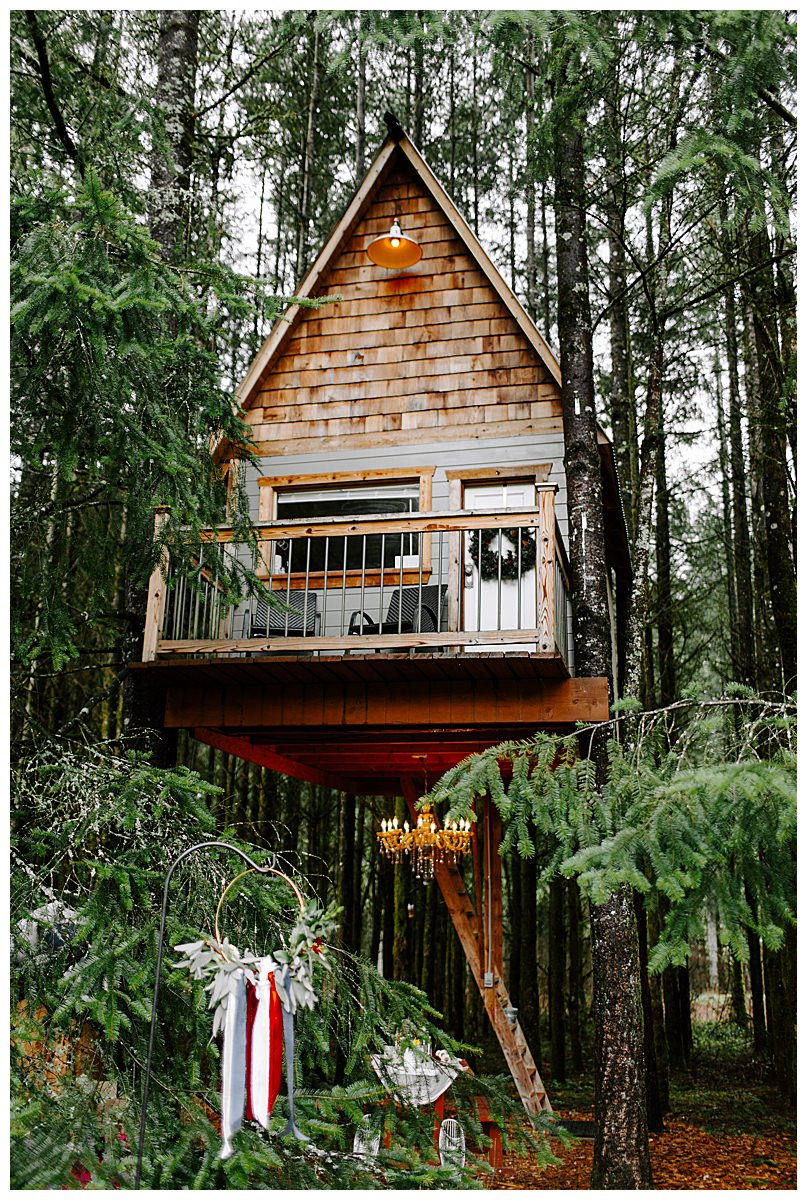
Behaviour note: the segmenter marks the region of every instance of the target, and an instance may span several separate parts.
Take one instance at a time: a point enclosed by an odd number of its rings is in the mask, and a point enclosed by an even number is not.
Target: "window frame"
[[[432,489],[435,465],[394,468],[260,477],[258,481],[259,493],[259,525],[278,522],[277,503],[279,493],[299,492],[345,488],[357,489],[364,485],[368,487],[398,482],[416,484],[418,488],[419,514],[432,512]],[[346,587],[379,586],[382,582],[381,566],[364,570],[351,568],[344,572],[340,569],[324,571],[300,572],[271,571],[271,590],[301,590],[307,587],[311,590],[342,583],[343,578]],[[394,582],[408,584],[427,583],[432,571],[431,539],[427,538],[423,547],[422,567],[386,567],[382,570],[384,587]],[[257,573],[259,578],[269,580],[270,574],[267,566],[269,539],[259,538],[260,561]]]

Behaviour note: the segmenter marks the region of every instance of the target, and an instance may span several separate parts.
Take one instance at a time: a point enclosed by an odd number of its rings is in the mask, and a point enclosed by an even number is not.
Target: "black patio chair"
[[[366,612],[358,610],[351,614],[348,630],[348,634],[379,634],[438,631],[446,629],[447,584],[397,588],[393,590],[386,615],[382,621],[373,618]]]
[[[254,612],[249,607],[244,615],[242,636],[255,638],[293,636],[319,636],[322,616],[318,611],[318,598],[316,592],[304,591],[275,592],[278,603],[270,605],[263,597],[257,599]]]

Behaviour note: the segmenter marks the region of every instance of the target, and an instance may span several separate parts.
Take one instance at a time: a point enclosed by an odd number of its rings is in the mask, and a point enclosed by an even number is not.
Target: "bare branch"
[[[82,157],[67,128],[55,96],[46,45],[34,10],[26,10],[26,17],[37,54],[40,78],[46,103],[54,122],[56,133],[68,156],[75,165],[82,179],[85,177]]]

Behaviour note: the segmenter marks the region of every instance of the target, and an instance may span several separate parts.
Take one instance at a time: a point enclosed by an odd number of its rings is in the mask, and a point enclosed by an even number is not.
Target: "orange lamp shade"
[[[366,253],[375,264],[390,270],[406,268],[412,266],[422,258],[422,250],[416,242],[403,234],[396,218],[389,232],[372,240],[367,247]]]

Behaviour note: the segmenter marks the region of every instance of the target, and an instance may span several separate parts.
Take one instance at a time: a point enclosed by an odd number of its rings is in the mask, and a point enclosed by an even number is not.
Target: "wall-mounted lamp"
[[[388,234],[381,235],[370,242],[366,250],[367,255],[375,264],[390,270],[401,269],[412,266],[422,258],[422,251],[419,245],[412,239],[403,234],[396,216]]]

